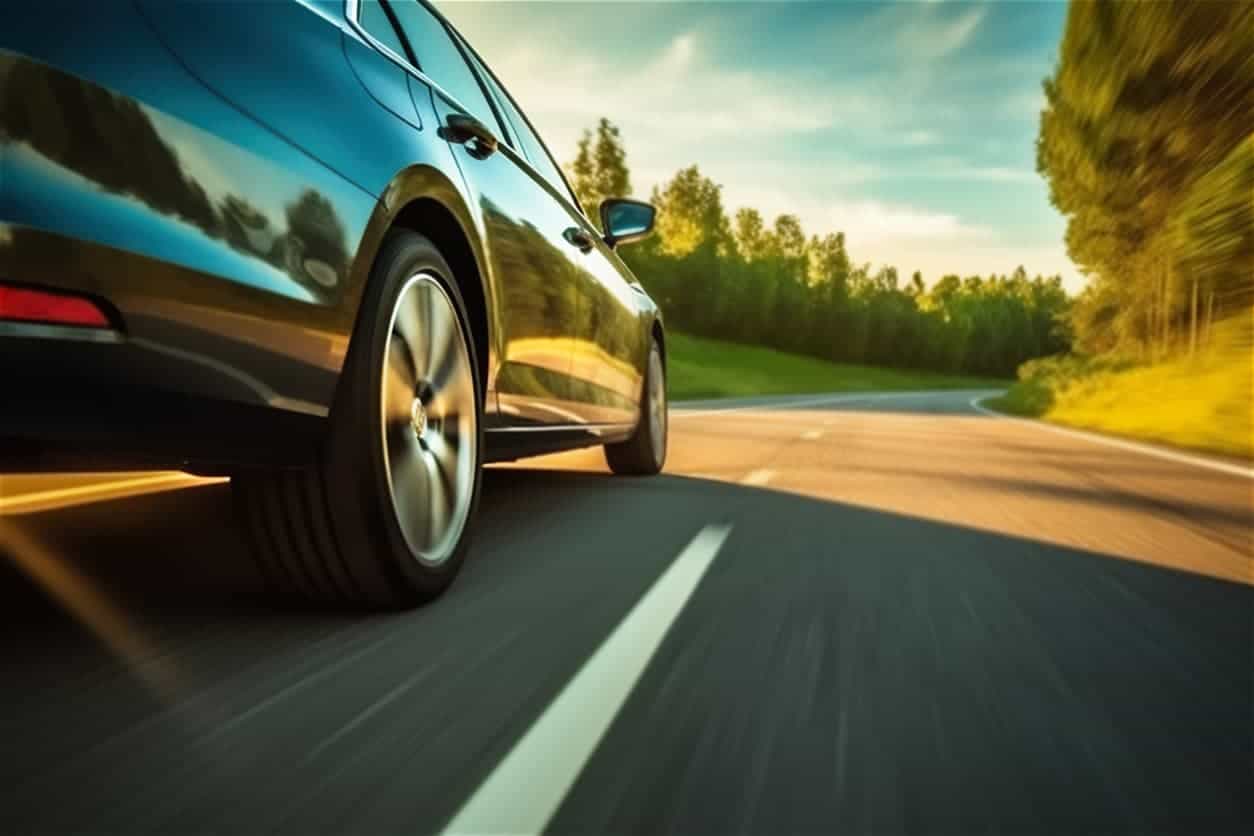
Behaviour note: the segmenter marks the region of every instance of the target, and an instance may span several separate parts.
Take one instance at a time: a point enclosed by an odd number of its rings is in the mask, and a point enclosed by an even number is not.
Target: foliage
[[[576,158],[567,168],[571,183],[582,206],[595,223],[600,224],[598,209],[601,202],[607,198],[631,195],[632,190],[620,130],[607,119],[601,118],[596,128],[595,143],[592,131],[585,131],[578,143]]]
[[[1214,323],[1248,305],[1254,285],[1254,146],[1254,4],[1236,3],[1171,1],[1150,3],[1072,2],[1055,73],[1044,82],[1047,106],[1042,113],[1037,147],[1038,167],[1049,183],[1051,200],[1068,219],[1066,241],[1070,255],[1091,277],[1090,285],[1073,308],[1071,322],[1079,347],[1088,351],[1133,351],[1148,359],[1198,345]]]
[[[730,397],[769,394],[783,394],[965,388],[985,388],[1005,385],[1005,381],[925,372],[914,372],[848,364],[839,364],[769,349],[689,336],[671,331],[667,337],[669,392],[671,399]]]
[[[1254,456],[1254,434],[1251,391],[1252,381],[1250,352],[1254,330],[1254,311],[1247,309],[1243,314],[1226,319],[1215,327],[1212,339],[1192,357],[1182,356],[1155,364],[1139,364],[1123,358],[1066,356],[1033,361],[1020,368],[1019,381],[1001,398],[990,401],[987,405],[1011,413],[1036,417],[1067,425],[1097,429],[1116,434],[1248,457]]]
[[[1069,305],[1059,277],[1030,277],[1022,267],[1009,276],[946,276],[929,291],[918,273],[903,285],[896,268],[854,264],[841,232],[808,237],[798,217],[784,213],[769,223],[755,208],[740,208],[730,220],[723,204],[721,188],[692,164],[652,193],[652,202],[658,207],[657,234],[642,244],[623,250],[622,256],[659,303],[670,326],[705,337],[762,345],[832,361],[1008,377],[1023,360],[1067,349],[1068,334],[1058,321]],[[568,169],[582,203],[591,213],[604,197],[625,195],[631,181],[620,133],[603,118],[594,135],[586,132]]]

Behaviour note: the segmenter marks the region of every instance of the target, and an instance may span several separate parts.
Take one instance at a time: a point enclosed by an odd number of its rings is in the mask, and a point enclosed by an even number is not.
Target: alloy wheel
[[[383,369],[381,392],[382,440],[388,489],[398,525],[412,554],[422,563],[435,566],[450,558],[469,517],[475,481],[478,442],[475,386],[466,334],[451,297],[434,274],[423,271],[409,278],[398,294],[390,322]]]

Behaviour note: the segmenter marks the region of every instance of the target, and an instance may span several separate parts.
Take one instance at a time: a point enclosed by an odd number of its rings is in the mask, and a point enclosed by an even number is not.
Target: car
[[[283,0],[249,3],[98,0],[24,5],[9,12],[0,33],[0,465],[6,470],[172,469],[227,477],[260,566],[278,591],[321,605],[393,610],[432,599],[449,585],[466,557],[484,464],[599,444],[613,473],[649,476],[663,469],[667,448],[666,337],[658,307],[619,257],[616,249],[651,233],[654,207],[625,198],[605,200],[593,222],[513,96],[445,17],[422,0]]]

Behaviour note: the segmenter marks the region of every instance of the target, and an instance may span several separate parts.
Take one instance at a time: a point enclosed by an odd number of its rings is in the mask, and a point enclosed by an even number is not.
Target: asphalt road
[[[1254,818],[1254,481],[1244,467],[1164,457],[978,413],[966,392],[709,405],[674,413],[668,473],[652,479],[611,478],[594,450],[490,469],[471,559],[445,598],[416,612],[363,619],[271,608],[231,519],[228,485],[175,479],[7,477],[0,487],[0,598],[6,648],[0,658],[0,833],[421,833],[456,830],[574,833],[924,833],[1250,832]],[[136,495],[110,498],[100,479],[125,480]]]

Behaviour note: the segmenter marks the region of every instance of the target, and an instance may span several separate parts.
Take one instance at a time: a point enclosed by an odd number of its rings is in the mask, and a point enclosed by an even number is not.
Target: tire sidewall
[[[668,383],[665,365],[665,359],[657,340],[653,338],[650,350],[647,376],[652,377],[654,367],[653,358],[656,354],[658,360],[657,367],[662,378],[661,389],[663,396],[662,428],[662,442],[660,452],[654,450],[653,430],[650,417],[653,406],[653,389],[651,380],[646,379],[646,390],[645,407],[651,412],[643,417],[643,425],[647,427],[650,454],[654,457],[656,469],[659,473],[664,468],[669,446],[669,400]]]

